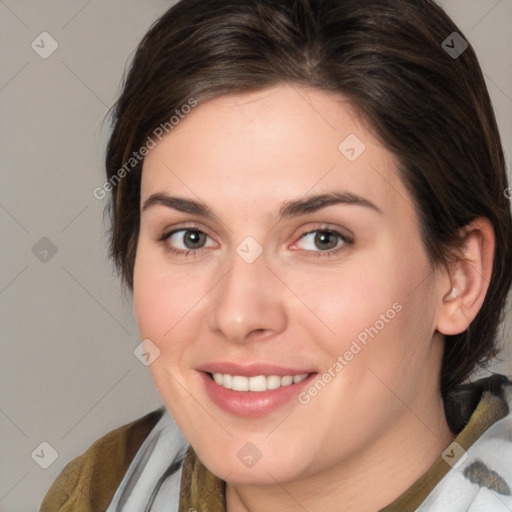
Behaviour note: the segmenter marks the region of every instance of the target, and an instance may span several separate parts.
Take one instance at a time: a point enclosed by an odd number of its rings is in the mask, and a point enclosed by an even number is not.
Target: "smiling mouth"
[[[209,373],[210,378],[218,385],[230,390],[239,391],[243,391],[262,392],[270,390],[274,390],[283,387],[287,387],[301,382],[311,374],[306,373],[298,375],[287,375],[283,376],[273,375],[268,376],[260,375],[248,377],[246,376],[217,373]]]

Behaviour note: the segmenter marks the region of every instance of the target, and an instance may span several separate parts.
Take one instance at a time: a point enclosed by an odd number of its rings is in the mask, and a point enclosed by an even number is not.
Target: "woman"
[[[106,160],[107,183],[94,194],[112,193],[111,253],[133,298],[145,359],[165,406],[104,436],[65,468],[45,497],[41,510],[316,511],[409,511],[509,510],[512,503],[512,383],[501,375],[471,383],[470,374],[499,353],[497,331],[511,281],[512,225],[503,152],[493,111],[477,57],[462,33],[439,7],[429,0],[242,0],[191,0],[176,4],[151,28],[137,50],[115,109]]]

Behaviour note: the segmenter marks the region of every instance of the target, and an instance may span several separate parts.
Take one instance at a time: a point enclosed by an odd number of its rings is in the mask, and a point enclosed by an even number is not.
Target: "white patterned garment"
[[[178,512],[180,482],[181,484],[182,462],[175,472],[163,481],[150,508],[146,509],[149,505],[150,500],[160,478],[179,454],[185,454],[189,444],[167,409],[163,407],[163,415],[141,445],[120,484],[106,512],[143,512],[147,510],[153,512],[163,511],[168,512]]]

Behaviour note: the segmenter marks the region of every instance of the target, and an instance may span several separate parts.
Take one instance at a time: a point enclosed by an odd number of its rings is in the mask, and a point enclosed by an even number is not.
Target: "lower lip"
[[[259,392],[243,391],[237,391],[228,389],[218,384],[205,372],[200,372],[200,377],[203,381],[208,395],[212,401],[226,412],[239,416],[251,418],[262,417],[275,411],[296,397],[304,387],[306,387],[317,374],[315,373],[311,374],[301,382],[271,390]]]

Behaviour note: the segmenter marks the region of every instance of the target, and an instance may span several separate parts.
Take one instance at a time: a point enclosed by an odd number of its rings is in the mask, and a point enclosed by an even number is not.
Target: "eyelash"
[[[344,250],[349,246],[353,245],[354,241],[336,230],[324,228],[317,228],[303,233],[299,236],[299,241],[309,234],[318,232],[335,235],[344,242],[340,247],[327,251],[316,251],[306,250],[306,252],[311,253],[308,257],[330,257],[335,255]],[[170,246],[167,242],[170,237],[176,233],[183,231],[184,232],[192,232],[201,233],[208,236],[203,230],[191,227],[185,228],[176,229],[165,233],[157,240],[163,244],[169,253],[176,254],[181,256],[188,257],[192,254],[195,258],[195,255],[202,252],[205,248],[182,250]]]

